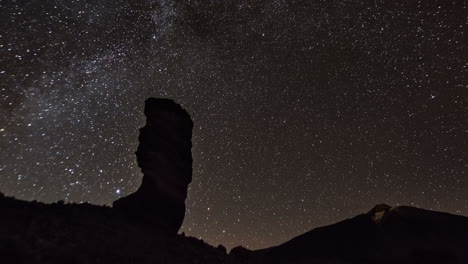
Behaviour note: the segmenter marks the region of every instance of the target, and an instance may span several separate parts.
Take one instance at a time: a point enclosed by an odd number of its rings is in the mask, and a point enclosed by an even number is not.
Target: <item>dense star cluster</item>
[[[134,153],[137,148],[138,128],[144,125],[143,102],[149,96],[171,98],[187,109],[195,122],[193,142],[194,174],[187,201],[187,210],[182,231],[216,245],[220,243],[228,247],[242,245],[253,249],[276,245],[313,228],[332,223],[368,210],[376,203],[403,204],[468,215],[468,49],[466,41],[468,5],[467,1],[299,1],[277,0],[271,1],[81,0],[11,0],[0,2],[0,192],[26,200],[108,203],[137,190],[142,178]]]

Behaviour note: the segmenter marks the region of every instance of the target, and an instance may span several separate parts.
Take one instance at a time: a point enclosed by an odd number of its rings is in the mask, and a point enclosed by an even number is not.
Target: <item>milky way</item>
[[[313,228],[335,222],[368,210],[376,203],[403,204],[468,215],[468,50],[466,40],[468,5],[466,1],[277,1],[68,0],[12,0],[1,2],[0,47],[0,192],[25,200],[84,202],[107,204],[136,190],[142,178],[134,156],[137,145],[138,128],[144,125],[143,102],[149,96],[171,98],[187,109],[195,123],[193,140],[194,174],[187,201],[187,211],[182,231],[216,245],[221,243],[228,247],[243,245],[253,249],[276,245]]]

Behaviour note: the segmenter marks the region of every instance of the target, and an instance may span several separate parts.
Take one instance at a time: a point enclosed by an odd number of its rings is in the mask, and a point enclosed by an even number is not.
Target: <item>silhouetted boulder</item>
[[[143,174],[142,184],[136,192],[113,203],[114,208],[133,218],[148,224],[162,231],[166,231],[170,234],[176,234],[183,222],[185,211],[185,200],[187,196],[187,188],[192,179],[192,158],[191,154],[192,142],[191,142],[193,123],[189,115],[180,105],[169,99],[162,99],[150,98],[145,101],[144,113],[146,117],[146,125],[140,129],[139,141],[140,143],[136,153],[138,164]]]

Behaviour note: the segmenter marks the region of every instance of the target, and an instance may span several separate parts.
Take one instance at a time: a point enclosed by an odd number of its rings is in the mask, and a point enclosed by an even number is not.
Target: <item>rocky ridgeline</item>
[[[169,235],[165,232],[159,233],[157,229],[150,228],[124,216],[117,211],[110,207],[87,204],[65,204],[61,202],[52,204],[22,201],[0,195],[0,263],[11,264],[22,263],[26,264],[39,263],[149,263],[244,263],[234,254],[228,255],[224,246],[214,247],[205,243],[201,240],[183,235]]]
[[[193,124],[188,113],[172,100],[151,98],[145,101],[146,125],[140,129],[139,146],[136,152],[138,164],[143,174],[142,184],[136,192],[114,202],[113,207],[99,206],[88,204],[76,204],[28,202],[5,197],[0,192],[0,263],[196,263],[279,263],[348,263],[411,264],[415,263],[468,264],[468,218],[460,216],[405,206],[392,207],[384,204],[377,205],[367,213],[327,226],[317,228],[277,246],[253,252],[241,247],[235,248],[228,254],[223,246],[213,247],[198,239],[176,234],[184,218],[188,184],[192,181],[191,137]]]

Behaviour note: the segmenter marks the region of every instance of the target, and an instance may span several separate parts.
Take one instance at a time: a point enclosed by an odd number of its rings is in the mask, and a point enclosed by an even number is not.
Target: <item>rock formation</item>
[[[169,99],[162,99],[150,98],[145,101],[144,113],[146,117],[146,125],[140,129],[139,146],[136,152],[138,165],[141,169],[143,176],[142,184],[136,192],[113,203],[113,207],[117,210],[132,218],[172,234],[176,234],[182,224],[185,212],[185,200],[187,196],[187,188],[192,179],[192,171],[191,140],[193,123],[189,115],[180,105]]]

